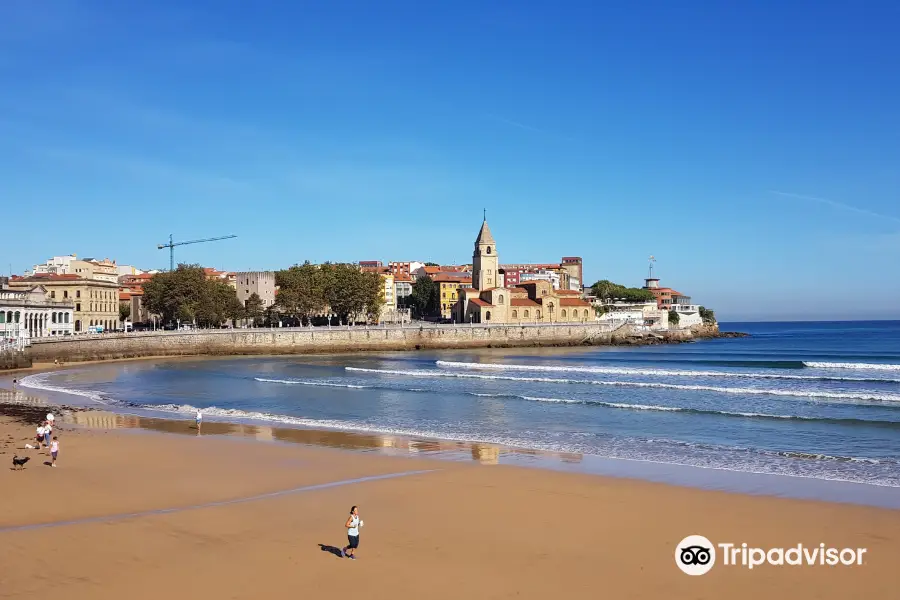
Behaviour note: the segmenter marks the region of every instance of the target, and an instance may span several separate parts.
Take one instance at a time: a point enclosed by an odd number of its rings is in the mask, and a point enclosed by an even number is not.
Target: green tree
[[[252,325],[256,326],[261,325],[264,313],[263,303],[260,297],[255,292],[249,296],[244,305],[244,316],[251,321]]]
[[[705,325],[714,325],[717,323],[714,311],[706,308],[703,306],[699,306],[699,314],[702,320]]]
[[[668,320],[670,325],[678,326],[680,321],[680,315],[674,310],[670,310],[669,313]]]
[[[436,267],[441,266],[436,263],[432,262],[427,262],[426,261],[425,266]]]
[[[200,265],[186,265],[182,264],[174,271],[157,274],[144,285],[144,301],[149,311],[162,316],[163,322],[170,323],[177,321],[195,323],[204,326],[218,326],[230,319],[239,319],[243,312],[243,307],[237,299],[235,290],[222,280],[208,280]]]
[[[314,315],[324,311],[327,307],[324,286],[326,275],[321,268],[307,261],[302,265],[296,265],[284,270],[276,272],[275,276],[279,291],[276,301],[276,309],[282,314],[299,319],[305,319],[308,324]]]
[[[652,301],[656,298],[651,291],[640,288],[629,288],[619,284],[606,280],[599,280],[591,288],[593,295],[604,302],[614,299],[622,299],[628,302],[648,302]]]
[[[131,309],[130,304],[126,303],[120,303],[119,308],[119,321],[123,322],[127,321],[131,314]]]
[[[410,298],[410,304],[418,317],[423,317],[438,314],[440,305],[439,298],[439,285],[435,283],[431,277],[427,276],[422,276],[417,278],[412,287],[412,292]]]

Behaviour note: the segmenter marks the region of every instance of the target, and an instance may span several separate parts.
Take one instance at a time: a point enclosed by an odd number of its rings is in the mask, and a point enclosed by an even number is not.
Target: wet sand
[[[0,552],[0,597],[59,596],[70,600],[114,598],[255,598],[288,594],[376,598],[537,598],[560,597],[658,598],[801,598],[894,597],[900,546],[900,511],[787,499],[747,496],[637,481],[506,466],[404,458],[295,444],[262,443],[249,438],[80,428],[62,423],[57,432],[61,445],[58,469],[43,466],[47,453],[21,449],[35,426],[0,416]],[[763,547],[804,545],[868,548],[863,566],[762,567],[752,570],[718,565],[703,577],[687,577],[674,564],[675,545],[688,534]],[[343,523],[351,504],[359,504],[364,523],[358,561],[338,558],[327,550],[346,543]],[[33,457],[24,471],[10,471],[12,452]],[[171,428],[188,429],[186,422],[173,422]],[[353,481],[385,475],[395,477]]]

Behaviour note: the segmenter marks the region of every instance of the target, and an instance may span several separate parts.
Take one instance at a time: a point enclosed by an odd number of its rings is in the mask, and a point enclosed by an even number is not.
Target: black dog
[[[25,463],[27,463],[30,459],[30,457],[19,458],[18,456],[14,456],[12,460],[14,467],[14,469],[18,470],[24,467]]]

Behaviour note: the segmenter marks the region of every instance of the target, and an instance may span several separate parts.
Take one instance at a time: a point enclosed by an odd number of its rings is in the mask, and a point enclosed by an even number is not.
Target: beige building
[[[275,303],[275,292],[276,288],[274,272],[269,271],[267,272],[240,272],[234,273],[235,289],[239,300],[244,306],[252,294],[257,294],[262,301],[263,308],[267,308],[271,306]]]
[[[551,281],[541,280],[530,281],[506,288],[499,275],[499,260],[496,243],[485,219],[475,242],[472,270],[472,287],[461,287],[458,301],[454,307],[454,319],[460,322],[512,324],[580,322],[595,321],[595,313],[589,302],[583,299],[579,291],[555,290]]]
[[[104,331],[119,328],[119,294],[118,283],[84,278],[76,274],[36,274],[30,277],[18,277],[10,279],[9,287],[13,289],[28,290],[42,285],[48,299],[54,301],[69,301],[74,303],[74,334],[88,332],[91,328],[102,327]]]

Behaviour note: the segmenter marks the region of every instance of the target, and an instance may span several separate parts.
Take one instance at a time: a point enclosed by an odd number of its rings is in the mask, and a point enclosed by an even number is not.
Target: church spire
[[[478,235],[476,239],[476,245],[489,244],[495,244],[495,242],[485,218],[482,225]]]

